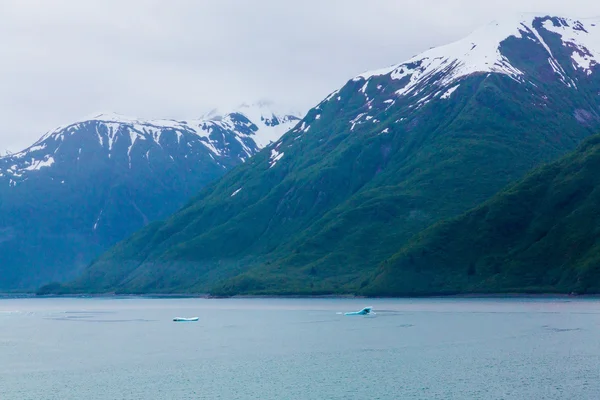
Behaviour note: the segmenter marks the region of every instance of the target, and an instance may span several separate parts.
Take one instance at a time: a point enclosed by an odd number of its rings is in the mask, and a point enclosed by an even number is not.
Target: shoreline
[[[215,296],[208,294],[181,293],[175,294],[150,293],[140,294],[113,293],[95,294],[66,294],[38,295],[34,292],[28,293],[4,293],[0,292],[0,300],[5,299],[34,298],[38,299],[53,298],[122,298],[173,299],[193,298],[202,299],[319,299],[363,299],[367,300],[372,299],[516,299],[581,298],[583,299],[600,298],[600,294],[576,294],[554,293],[539,293],[535,294],[525,293],[476,293],[445,295],[407,296],[370,296],[348,295],[245,295],[223,296]]]

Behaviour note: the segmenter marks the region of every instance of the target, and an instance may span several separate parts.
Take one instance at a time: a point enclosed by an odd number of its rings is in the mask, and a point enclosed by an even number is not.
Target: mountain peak
[[[105,113],[101,113],[93,114],[81,120],[80,122],[92,121],[111,122],[125,124],[129,124],[150,125],[158,127],[180,127],[186,123],[185,121],[167,118],[153,119],[146,119],[129,116],[114,112],[107,112]]]
[[[465,38],[450,44],[428,50],[402,63],[378,70],[368,71],[357,76],[353,80],[367,80],[375,76],[389,75],[396,80],[407,79],[407,84],[396,94],[401,95],[411,93],[419,84],[430,81],[441,86],[447,86],[466,76],[478,73],[493,73],[504,74],[519,82],[524,73],[513,65],[510,60],[502,53],[502,43],[512,37],[519,39],[527,38],[544,47],[548,54],[548,61],[554,70],[560,75],[567,86],[571,85],[558,61],[554,57],[550,48],[540,32],[542,29],[559,35],[562,39],[564,46],[570,48],[572,52],[573,67],[585,71],[588,75],[592,73],[592,68],[600,63],[600,18],[588,19],[575,19],[538,14],[520,14],[510,18],[494,21],[474,31]]]
[[[300,120],[302,113],[296,111],[292,111],[284,106],[276,105],[273,101],[266,99],[262,99],[252,103],[242,103],[231,111],[226,113],[217,108],[213,109],[201,117],[202,120],[227,124],[235,124],[236,114],[241,115],[257,127],[256,131],[253,138],[259,147],[264,147],[280,138],[287,130],[291,129],[296,122]]]

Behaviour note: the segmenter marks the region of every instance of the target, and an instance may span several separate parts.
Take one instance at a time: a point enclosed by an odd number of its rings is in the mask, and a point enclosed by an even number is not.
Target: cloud
[[[47,130],[96,112],[111,111],[148,118],[158,117],[187,118],[198,116],[211,108],[230,109],[241,103],[268,98],[292,108],[306,110],[359,72],[400,62],[428,48],[456,40],[481,25],[519,12],[540,12],[581,17],[600,15],[600,4],[594,1],[572,0],[508,0],[494,3],[471,0],[423,0],[416,2],[393,0],[309,0],[299,1],[263,0],[249,1],[227,0],[129,0],[125,1],[105,0],[1,0],[0,8],[0,149],[18,150],[32,143]]]

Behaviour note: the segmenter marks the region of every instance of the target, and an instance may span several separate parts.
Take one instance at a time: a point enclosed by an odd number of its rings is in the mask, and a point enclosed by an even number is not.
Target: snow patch
[[[440,98],[443,99],[449,99],[454,92],[458,89],[460,85],[456,85],[446,91]]]
[[[322,104],[328,102],[330,100],[339,93],[339,90],[335,90],[335,91],[329,94],[321,103]],[[340,96],[337,97],[338,101],[340,100]]]
[[[93,227],[93,230],[96,231],[100,220],[102,216],[103,212],[103,209],[102,209],[99,214],[97,218]],[[63,182],[64,184],[64,181]]]
[[[284,155],[284,152],[279,153],[277,149],[273,149],[271,150],[270,161],[269,160],[270,167],[268,168],[273,168],[277,163]]]
[[[360,90],[359,91],[366,94],[366,90],[368,86],[369,81],[367,80]]]
[[[30,171],[39,170],[42,168],[46,168],[52,166],[55,162],[54,158],[51,156],[47,156],[43,159],[36,161],[32,161],[31,165],[27,166],[29,167],[24,168],[25,171]]]
[[[353,120],[350,121],[351,127],[351,129],[349,130],[353,131],[355,127],[356,124],[358,124],[361,118],[367,114],[365,113],[360,113],[360,114],[356,116]]]

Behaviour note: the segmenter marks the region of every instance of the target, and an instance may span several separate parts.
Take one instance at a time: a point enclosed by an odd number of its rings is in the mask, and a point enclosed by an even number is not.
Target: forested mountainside
[[[385,280],[377,278],[377,286],[369,279],[377,273],[379,265],[403,249],[414,235],[441,220],[456,217],[483,202],[539,165],[555,160],[572,150],[585,138],[600,131],[600,45],[600,26],[597,21],[581,21],[549,16],[527,17],[521,20],[493,22],[460,41],[427,51],[399,65],[358,75],[313,108],[292,131],[210,185],[171,218],[150,225],[105,253],[87,268],[81,276],[60,290],[75,292],[210,292],[216,294],[294,294],[355,293],[372,286],[372,293],[386,293]]]
[[[600,293],[600,178],[597,172],[600,167],[600,134],[587,141],[575,152],[554,163],[537,169],[518,183],[507,188],[480,206],[452,220],[438,224],[423,232],[396,254],[384,262],[373,280],[366,285],[364,292],[380,295],[414,295],[468,293]]]

